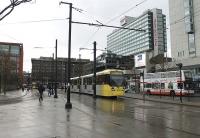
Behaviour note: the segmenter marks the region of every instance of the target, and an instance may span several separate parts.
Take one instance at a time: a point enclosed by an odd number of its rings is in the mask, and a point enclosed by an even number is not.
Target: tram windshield
[[[124,82],[124,78],[123,75],[111,75],[110,78],[110,85],[113,86],[122,86]]]

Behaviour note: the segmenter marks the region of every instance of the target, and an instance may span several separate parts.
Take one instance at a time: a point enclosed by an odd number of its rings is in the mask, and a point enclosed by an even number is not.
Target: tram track
[[[143,118],[144,116],[148,116],[148,118],[153,118],[157,120],[162,119],[166,120],[167,121],[173,122],[176,121],[177,123],[181,121],[182,120],[177,119],[173,119],[165,117],[164,118],[164,114],[159,115],[155,115],[149,114],[148,115],[143,112],[140,112],[131,110],[127,110],[127,108],[135,108],[134,106],[129,106],[125,105],[127,106],[125,111],[127,113],[128,111],[129,115],[127,116],[122,116],[124,117],[128,117],[134,120],[141,122],[145,124],[147,124],[154,127],[165,129],[169,129],[171,131],[175,131],[177,132],[186,134],[198,137],[200,137],[200,135],[199,133],[191,132],[193,131],[183,129],[170,126],[164,125],[164,127],[161,123],[157,123],[159,122],[158,120],[155,124],[155,122],[151,122],[146,120]],[[92,103],[88,101],[84,101],[84,103],[85,105],[91,107],[89,108],[93,108]],[[118,124],[115,126],[120,126],[120,127],[124,125],[117,122],[116,120],[115,122],[111,122],[113,125]],[[148,109],[144,109],[144,107],[140,105],[136,105],[138,106],[136,108],[140,108],[144,110],[149,110],[151,107]],[[156,109],[168,111],[170,110],[166,108],[164,109],[160,108],[162,107],[157,107]],[[142,117],[140,118],[136,118],[136,117],[132,115],[135,114],[137,114]],[[82,111],[77,107],[79,106],[75,107],[77,109],[82,112],[87,114],[88,116],[88,113],[84,111]],[[171,112],[179,112],[175,110],[172,110],[170,109]],[[115,115],[115,116],[119,117],[123,117],[121,116],[119,116]],[[184,115],[187,116],[189,115]],[[183,113],[185,113],[184,111]],[[98,108],[97,109],[98,111]]]
[[[171,107],[167,109],[163,108],[160,108],[160,110],[165,110],[182,113],[200,113],[200,110],[195,110],[195,111],[190,109],[189,111],[188,109],[186,110],[187,109],[181,110],[172,110],[170,108],[178,107],[184,107],[184,105],[179,105],[175,104],[171,103],[173,104],[169,103],[159,103],[159,105],[171,105],[169,106]],[[122,99],[131,99],[140,101],[144,101],[141,99],[136,99],[128,97],[119,97]],[[151,101],[146,100],[145,102],[150,102],[155,103],[157,102]],[[200,108],[196,107],[194,107],[192,108],[199,109],[200,109]]]
[[[162,115],[154,115],[150,114],[146,115],[145,113],[136,111],[128,110],[125,111],[133,114],[140,114],[138,115],[143,116],[142,118],[144,119],[138,119],[134,118],[134,120],[140,121],[144,123],[146,123],[150,125],[155,127],[156,126],[159,128],[167,128],[174,131],[183,132],[191,135],[198,136],[199,138],[200,134],[191,132],[189,131],[177,128],[168,126],[167,125],[163,126],[162,124],[155,124],[148,121],[144,121],[146,120],[143,118],[148,118],[148,120],[152,119],[153,118],[159,122],[159,119],[163,119],[169,121],[169,122],[173,122],[174,124],[178,123],[177,124],[181,122],[181,120],[179,119],[172,119],[165,117]],[[131,116],[130,118],[132,118]]]

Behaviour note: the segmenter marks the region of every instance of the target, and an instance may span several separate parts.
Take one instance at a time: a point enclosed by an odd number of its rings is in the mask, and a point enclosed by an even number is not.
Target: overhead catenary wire
[[[2,25],[6,25],[15,24],[19,24],[34,23],[44,22],[59,21],[67,20],[70,18],[54,18],[56,19],[51,19],[37,20],[27,21],[13,22],[6,22],[0,24]],[[185,16],[171,23],[169,23],[171,24],[166,26],[171,26],[178,23],[183,22],[186,17],[187,17],[189,16]],[[200,11],[196,12],[195,12],[193,16],[196,17],[200,15],[200,13],[199,15]],[[105,24],[103,24],[97,20],[95,21],[99,23],[98,26],[101,27],[104,25]],[[87,23],[91,25],[94,23]]]
[[[46,22],[57,21],[62,21],[70,19],[68,18],[52,18],[54,19],[50,19],[36,20],[27,21],[13,22],[9,22],[11,23],[7,22],[8,23],[4,22],[6,23],[1,23],[2,25],[6,25],[17,24],[21,24],[34,23]]]
[[[167,25],[168,27],[171,26],[172,26],[178,23],[183,22],[185,18],[189,16],[190,15],[187,15],[183,17],[178,19],[175,21]],[[200,15],[200,10],[197,11],[191,14],[193,14],[193,17],[196,17]]]
[[[107,24],[115,20],[126,13],[132,10],[142,4],[148,0],[144,0],[139,3],[130,8],[124,12],[119,15],[114,17],[115,18],[112,18],[105,23],[106,24]],[[100,29],[101,26],[99,26],[99,28],[93,33],[92,34],[89,38],[85,43],[83,46],[83,47],[88,44],[89,41],[97,34]],[[96,21],[101,24],[103,24],[97,20],[94,21]]]
[[[114,26],[102,24],[98,24],[90,23],[82,22],[72,21],[72,23],[81,24],[92,26],[103,27],[107,27],[121,29],[131,30],[136,31],[145,32],[147,31],[142,29],[130,28],[124,27]]]
[[[95,22],[102,24],[101,22],[93,17],[91,16],[93,15],[88,14],[88,12],[84,10],[83,10],[79,13],[82,13],[87,19],[91,20],[91,19]],[[101,27],[98,27],[96,31],[90,35],[90,36],[87,40],[83,45],[84,48],[87,44],[88,46],[89,40],[90,42],[92,38],[97,34]],[[76,8],[72,8],[75,9],[76,11]]]
[[[139,3],[133,6],[124,12],[119,15],[116,16],[107,21],[106,24],[111,22],[115,20],[123,15],[137,7],[147,1],[148,0],[144,0]]]

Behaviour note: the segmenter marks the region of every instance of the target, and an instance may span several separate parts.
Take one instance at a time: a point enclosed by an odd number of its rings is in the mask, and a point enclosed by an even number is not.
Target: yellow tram
[[[96,95],[99,96],[112,97],[123,96],[125,91],[124,86],[125,82],[123,72],[122,70],[112,69],[107,69],[96,73]],[[71,78],[71,84],[70,88],[72,92],[78,92],[88,94],[93,94],[93,74],[89,74],[89,75],[80,76],[80,77]]]

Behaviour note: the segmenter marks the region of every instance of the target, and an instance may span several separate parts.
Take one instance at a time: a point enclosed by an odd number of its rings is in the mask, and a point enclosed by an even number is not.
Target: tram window
[[[74,80],[72,80],[71,83],[74,84]]]
[[[100,76],[97,76],[96,79],[96,84],[99,85],[100,83]]]
[[[87,79],[87,85],[92,85],[92,77],[88,78]]]
[[[73,84],[76,85],[77,85],[77,80],[73,80]]]
[[[106,78],[105,80],[106,76],[104,75],[99,75],[101,76],[97,76],[96,84],[101,85],[101,84],[105,84],[106,82]]]
[[[87,84],[86,78],[83,79],[83,84]]]
[[[81,78],[79,78],[79,84],[82,85],[82,83],[83,79]]]
[[[112,86],[122,86],[124,83],[124,77],[121,75],[112,75],[110,76],[110,80],[109,84]]]
[[[108,75],[106,75],[105,78],[105,84],[109,84],[110,80],[110,76]]]

